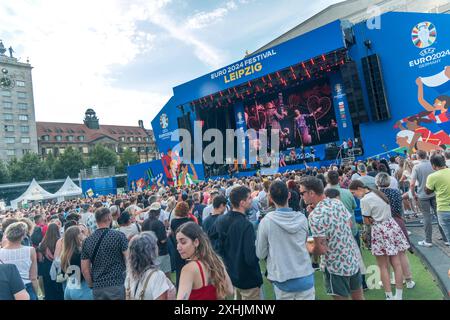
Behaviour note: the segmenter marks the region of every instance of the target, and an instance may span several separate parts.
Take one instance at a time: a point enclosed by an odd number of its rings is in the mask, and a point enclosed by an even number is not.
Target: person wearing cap
[[[158,256],[157,260],[159,267],[159,269],[165,273],[167,277],[170,277],[171,269],[171,261],[170,256],[168,251],[167,240],[168,240],[165,226],[159,219],[161,211],[161,206],[159,202],[154,202],[150,207],[148,218],[144,222],[142,227],[142,231],[153,231],[157,238],[158,252]]]

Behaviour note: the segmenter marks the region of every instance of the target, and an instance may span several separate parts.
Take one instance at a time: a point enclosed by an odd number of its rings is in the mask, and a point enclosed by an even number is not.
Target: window
[[[28,108],[28,107],[27,103],[18,103],[18,108],[22,110],[27,110]]]
[[[68,128],[67,133],[73,133],[75,132],[71,129],[69,129]]]
[[[89,151],[88,147],[83,147],[83,154],[88,154],[89,152]]]
[[[49,135],[44,135],[40,138],[44,141],[49,141],[49,137],[50,139]]]
[[[4,128],[6,132],[14,132],[15,130],[14,125],[5,125]]]
[[[46,148],[46,154],[50,154],[54,151],[53,150],[52,148]]]
[[[58,141],[62,141],[62,136],[58,135],[56,137],[55,135],[55,140]]]
[[[25,155],[31,152],[31,150],[29,149],[22,149],[22,155]]]
[[[5,137],[5,143],[8,144],[14,144],[15,142],[15,137]]]
[[[12,102],[8,101],[3,101],[3,105],[5,109],[11,109],[12,107]]]
[[[47,128],[43,131],[46,132],[50,133],[53,131],[51,129]]]
[[[56,128],[55,132],[56,130],[56,133],[61,133],[64,131],[60,128]]]
[[[59,154],[64,154],[65,150],[65,148],[59,148]]]
[[[119,138],[121,142],[124,142],[125,141],[125,137],[121,137]]]
[[[3,90],[2,92],[2,96],[5,97],[11,97],[11,92],[8,90]]]
[[[20,114],[19,116],[19,120],[22,121],[28,121],[28,115]]]
[[[28,133],[29,131],[29,126],[20,126],[20,132],[24,133]]]
[[[78,136],[78,140],[80,141],[84,141],[84,136]]]
[[[15,156],[15,150],[13,149],[7,149],[6,152],[7,156]]]
[[[21,143],[24,144],[30,144],[30,138],[28,137],[21,137]]]
[[[25,87],[25,82],[20,80],[16,80],[16,86],[19,87]]]
[[[136,147],[132,147],[131,150],[132,152],[136,152],[136,150],[137,152]]]
[[[9,121],[13,120],[13,114],[7,113],[5,113],[4,116],[4,120]]]
[[[128,141],[133,142],[134,138],[132,137],[128,137]]]
[[[140,141],[141,143],[142,139],[141,137],[137,137],[136,139],[139,143]]]
[[[17,97],[20,99],[26,99],[27,97],[27,93],[25,92],[17,92]]]
[[[66,137],[67,141],[68,141],[72,142],[74,139],[75,138],[71,135],[70,135]]]

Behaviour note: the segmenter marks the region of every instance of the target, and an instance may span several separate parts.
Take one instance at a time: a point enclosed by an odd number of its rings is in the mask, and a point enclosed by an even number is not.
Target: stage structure
[[[303,168],[305,162],[326,165],[336,162],[337,157],[368,157],[398,148],[409,153],[421,148],[427,151],[441,149],[450,144],[449,132],[450,78],[450,16],[445,14],[400,13],[391,12],[378,17],[377,24],[364,22],[354,25],[338,20],[257,54],[252,55],[225,67],[173,88],[173,96],[152,121],[157,146],[161,155],[161,162],[152,164],[152,174],[146,176],[149,181],[162,173],[162,180],[170,185],[188,184],[195,180],[226,175],[232,170],[239,175],[252,175],[262,167],[256,163],[252,165],[247,152],[237,165],[237,152],[229,165],[209,165],[205,164],[183,165],[182,155],[172,150],[180,141],[171,141],[172,133],[179,128],[187,129],[192,135],[192,149],[204,149],[211,141],[201,143],[204,131],[216,128],[225,134],[225,130],[280,129],[279,171]],[[134,181],[145,176],[145,170],[133,169]],[[235,141],[235,149],[244,146],[248,152],[249,140]],[[342,148],[344,140],[354,148],[350,153]],[[200,130],[194,126],[196,120],[201,122]]]

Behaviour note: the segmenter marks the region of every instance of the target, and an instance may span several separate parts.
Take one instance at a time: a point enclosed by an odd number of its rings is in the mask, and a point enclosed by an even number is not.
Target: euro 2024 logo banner
[[[424,97],[424,86],[438,89],[450,83],[450,66],[445,66],[442,71],[436,74],[416,78],[417,92],[417,101],[424,110],[417,114],[401,119],[395,123],[395,128],[400,130],[397,134],[396,140],[398,145],[406,150],[410,153],[420,150],[428,152],[439,150],[443,150],[446,146],[450,146],[450,117],[449,110],[450,102],[450,96],[444,94],[433,97]],[[433,23],[425,21],[418,24],[413,28],[411,34],[412,42],[418,49],[423,49],[419,54],[423,57],[410,62],[410,67],[417,66],[422,69],[428,65],[439,63],[442,57],[446,56],[449,52],[443,52],[438,54],[434,54],[435,48],[430,47],[437,41],[438,34],[437,30]],[[432,132],[427,126],[433,124],[438,126],[440,130],[436,132]]]

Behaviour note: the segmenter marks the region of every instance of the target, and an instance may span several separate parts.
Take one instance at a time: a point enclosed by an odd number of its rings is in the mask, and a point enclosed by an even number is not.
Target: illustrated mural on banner
[[[415,82],[417,86],[417,103],[422,107],[423,111],[399,120],[395,123],[395,128],[400,130],[397,135],[396,142],[401,147],[407,148],[408,154],[419,150],[429,152],[437,150],[443,150],[444,146],[450,145],[450,116],[449,112],[450,100],[450,66],[445,66],[441,72],[434,74],[428,74],[423,69],[427,66],[441,62],[440,58],[446,55],[445,51],[435,54],[436,49],[431,46],[435,43],[438,37],[438,32],[433,23],[426,21],[420,23],[413,28],[411,36],[413,44],[418,48],[423,49],[420,54],[423,58],[410,62],[410,67],[418,67],[422,70],[420,75]],[[428,90],[428,94],[425,94],[425,88],[433,90]],[[436,131],[436,126],[440,129]]]

